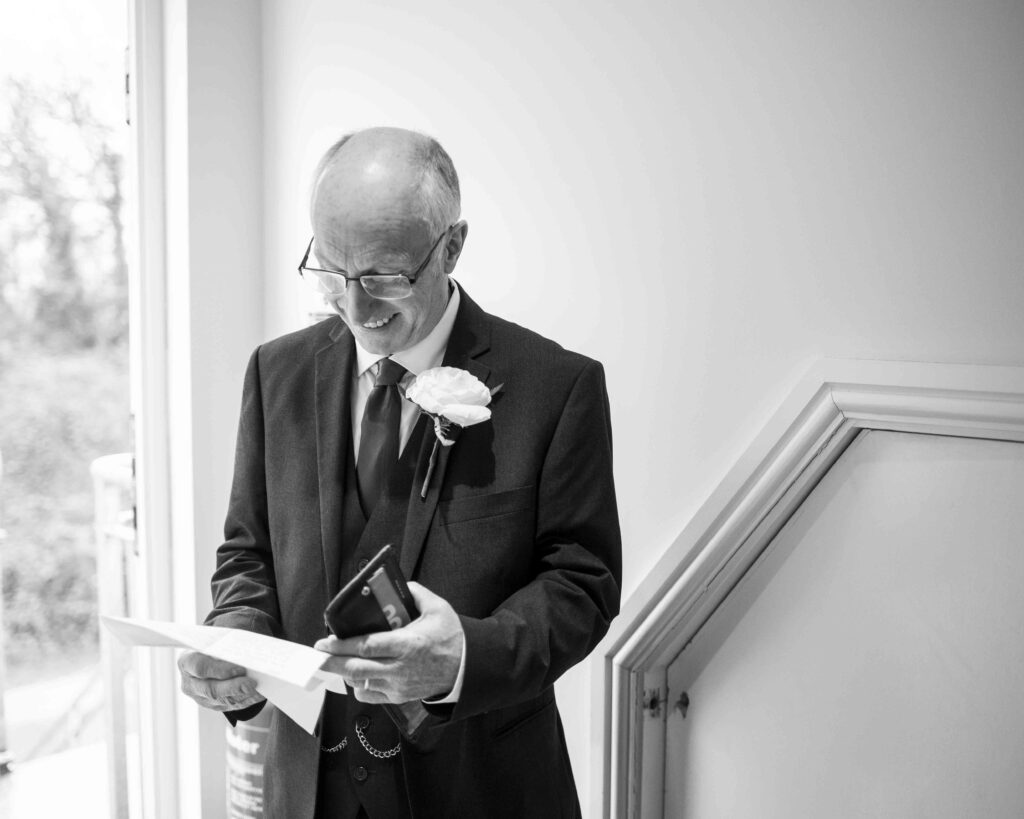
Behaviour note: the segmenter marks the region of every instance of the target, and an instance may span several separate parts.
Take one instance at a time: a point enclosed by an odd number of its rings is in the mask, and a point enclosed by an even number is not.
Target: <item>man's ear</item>
[[[464,220],[459,220],[450,232],[447,242],[444,249],[444,266],[445,274],[448,275],[452,273],[461,254],[468,232],[468,223]]]

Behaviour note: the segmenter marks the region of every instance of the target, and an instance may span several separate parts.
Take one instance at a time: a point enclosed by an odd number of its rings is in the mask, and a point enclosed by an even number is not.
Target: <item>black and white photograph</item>
[[[1015,819],[1024,816],[1024,74],[1024,4],[1016,0],[720,0],[524,0],[515,4],[460,0],[0,0],[0,818],[11,819]]]

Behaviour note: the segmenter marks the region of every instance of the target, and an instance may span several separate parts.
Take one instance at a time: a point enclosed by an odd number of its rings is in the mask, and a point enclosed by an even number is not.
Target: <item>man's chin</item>
[[[376,329],[369,329],[361,327],[351,328],[355,338],[366,351],[378,355],[385,356],[405,349],[404,340],[397,328],[392,329],[388,327]]]

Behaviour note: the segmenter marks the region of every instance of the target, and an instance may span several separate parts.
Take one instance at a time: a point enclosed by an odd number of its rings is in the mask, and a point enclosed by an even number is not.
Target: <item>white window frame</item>
[[[140,552],[145,579],[140,595],[143,616],[186,622],[200,621],[210,609],[210,579],[227,505],[243,373],[248,356],[263,337],[264,276],[261,5],[247,0],[129,0],[129,106],[134,138],[128,167],[133,209],[130,253],[132,401],[136,422],[137,496]],[[175,657],[167,650],[146,650],[139,653],[144,817],[162,819],[202,816],[211,819],[226,816],[225,722],[221,714],[199,708],[179,694]]]
[[[144,587],[137,590],[140,612],[153,619],[173,619],[171,532],[170,453],[168,434],[167,292],[166,279],[164,128],[163,4],[152,0],[128,0],[127,112],[132,129],[127,166],[130,209],[129,256],[131,407],[133,415],[138,548]],[[152,651],[137,654],[140,720],[139,742],[143,795],[143,815],[148,819],[176,819],[179,815],[176,669],[172,654]]]

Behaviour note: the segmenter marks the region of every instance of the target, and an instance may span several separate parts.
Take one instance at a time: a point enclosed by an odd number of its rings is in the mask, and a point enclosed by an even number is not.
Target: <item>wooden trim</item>
[[[603,816],[637,819],[651,815],[642,803],[659,800],[663,778],[644,770],[642,754],[644,721],[636,699],[646,677],[659,676],[705,623],[854,438],[865,428],[1024,442],[1024,368],[894,362],[825,360],[814,365],[630,598],[596,654],[604,665],[595,694],[607,737],[604,761]]]

